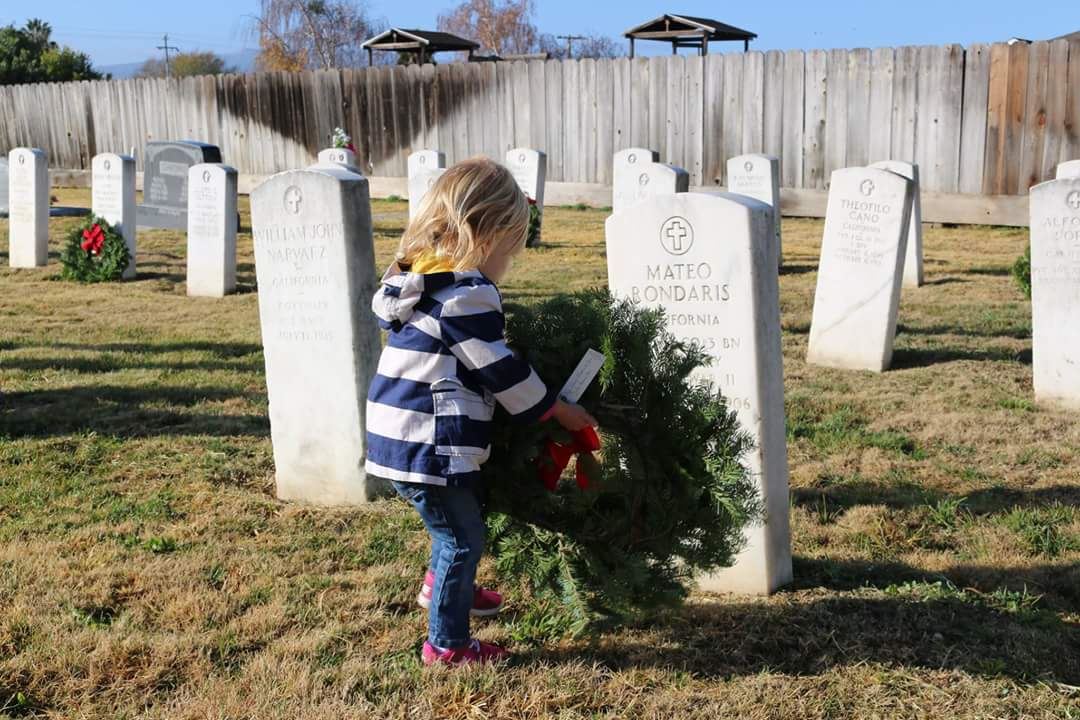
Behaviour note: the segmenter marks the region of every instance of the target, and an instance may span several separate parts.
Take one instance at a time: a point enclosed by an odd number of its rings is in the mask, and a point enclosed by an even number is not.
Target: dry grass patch
[[[193,718],[457,717],[598,718],[1080,717],[1080,476],[1080,431],[1075,416],[1031,403],[1030,308],[1007,274],[1027,235],[1018,229],[926,227],[928,286],[903,294],[895,369],[881,375],[814,368],[804,362],[822,224],[815,220],[785,220],[785,264],[781,282],[796,584],[768,599],[697,596],[685,609],[585,641],[544,643],[542,619],[511,587],[507,614],[477,627],[481,638],[512,644],[518,659],[506,668],[425,672],[416,658],[426,621],[413,600],[427,557],[421,525],[401,502],[346,510],[314,509],[275,501],[247,200],[242,199],[238,294],[218,301],[185,297],[183,235],[163,230],[139,234],[139,279],[121,285],[81,286],[58,281],[57,257],[69,220],[53,220],[50,267],[13,272],[0,249],[0,713],[22,717]],[[528,302],[606,281],[602,211],[550,207],[545,214],[545,247],[522,256],[504,287],[509,301]],[[403,202],[374,202],[378,269],[388,264],[408,213]],[[87,204],[87,191],[59,191],[61,204]]]

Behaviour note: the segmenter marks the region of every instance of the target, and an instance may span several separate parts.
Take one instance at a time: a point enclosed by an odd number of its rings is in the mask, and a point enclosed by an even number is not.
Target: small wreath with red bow
[[[526,247],[533,248],[540,245],[541,217],[541,212],[536,200],[527,197],[529,209],[529,216],[526,239]]]
[[[61,257],[63,267],[62,274],[63,279],[89,283],[115,281],[121,278],[131,259],[125,240],[115,226],[111,225],[101,217],[93,216],[71,231]]]

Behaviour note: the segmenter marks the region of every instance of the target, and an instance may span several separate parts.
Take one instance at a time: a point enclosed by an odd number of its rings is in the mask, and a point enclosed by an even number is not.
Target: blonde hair
[[[422,253],[433,252],[437,258],[449,262],[455,271],[475,269],[496,251],[512,255],[524,247],[530,213],[527,199],[507,168],[487,158],[475,157],[448,168],[436,181],[422,200],[416,217],[410,221],[401,239],[395,259],[401,264],[412,264]]]

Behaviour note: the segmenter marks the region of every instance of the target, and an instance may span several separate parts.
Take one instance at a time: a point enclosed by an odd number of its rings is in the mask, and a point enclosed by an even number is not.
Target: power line
[[[179,48],[174,46],[170,46],[168,40],[168,35],[167,32],[164,36],[164,42],[163,46],[157,46],[156,49],[165,51],[165,62],[166,78],[169,78],[171,74],[170,69],[169,50],[174,50],[179,54]]]

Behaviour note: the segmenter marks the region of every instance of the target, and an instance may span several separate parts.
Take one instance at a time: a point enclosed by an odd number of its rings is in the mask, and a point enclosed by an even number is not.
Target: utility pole
[[[165,54],[165,62],[166,78],[172,77],[171,76],[169,55],[169,51],[172,50],[179,52],[179,48],[174,46],[170,46],[168,40],[168,36],[167,32],[164,36],[164,42],[163,46],[157,46],[156,49],[163,50]]]
[[[567,59],[572,59],[572,42],[575,40],[582,40],[586,39],[586,36],[565,35],[567,36],[555,36],[559,39],[565,39],[567,42]]]

